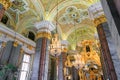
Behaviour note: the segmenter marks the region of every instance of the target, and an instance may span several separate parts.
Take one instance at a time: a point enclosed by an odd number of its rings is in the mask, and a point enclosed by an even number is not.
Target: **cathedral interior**
[[[0,80],[120,80],[120,48],[120,35],[119,37],[120,31],[120,1],[118,0],[0,0]]]

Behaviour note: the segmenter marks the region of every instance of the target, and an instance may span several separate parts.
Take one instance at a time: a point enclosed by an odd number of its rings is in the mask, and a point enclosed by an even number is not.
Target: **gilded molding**
[[[34,48],[30,45],[29,44],[28,49],[32,50]]]
[[[101,15],[100,17],[96,18],[95,18],[93,22],[94,22],[95,26],[96,27],[101,24],[107,21],[105,15]]]
[[[36,40],[43,37],[50,39],[51,38],[51,34],[47,32],[39,32],[38,34],[37,32],[36,39]]]
[[[0,0],[0,4],[2,4],[6,11],[12,4],[12,2],[10,2],[10,0]]]
[[[2,42],[2,47],[5,47],[6,46],[6,42]]]
[[[93,43],[93,40],[85,40],[81,42],[82,46],[90,45],[90,47]]]
[[[20,52],[22,55],[24,52],[24,51],[21,47]]]
[[[68,59],[65,63],[65,66],[68,67],[72,67],[72,65]]]
[[[14,41],[13,46],[16,47],[18,46],[18,42],[16,41]]]

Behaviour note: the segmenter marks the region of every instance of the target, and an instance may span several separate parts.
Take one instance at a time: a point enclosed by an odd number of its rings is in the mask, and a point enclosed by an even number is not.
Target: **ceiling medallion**
[[[70,24],[79,23],[83,20],[87,18],[88,18],[88,11],[86,9],[82,10],[83,9],[78,9],[74,6],[69,6],[71,7],[67,7],[65,13],[59,18],[59,22],[62,24],[68,24],[72,23]]]
[[[24,13],[24,12],[28,11],[29,7],[28,9],[28,5],[26,1],[24,0],[13,0],[11,8],[10,8],[12,11],[16,11],[20,13]]]

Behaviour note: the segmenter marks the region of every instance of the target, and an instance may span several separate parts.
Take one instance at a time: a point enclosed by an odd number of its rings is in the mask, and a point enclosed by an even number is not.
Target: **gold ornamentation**
[[[20,52],[21,53],[25,52],[24,51],[21,47]]]
[[[65,63],[65,66],[68,67],[72,67],[73,66],[71,61],[74,61],[74,56],[69,55],[68,54],[67,59]]]
[[[13,46],[16,47],[18,46],[18,42],[16,41],[14,41]]]
[[[67,48],[63,48],[62,51],[63,52],[67,53],[68,49],[67,51]]]
[[[81,53],[82,56],[84,56],[85,63],[88,63],[86,62],[91,61],[99,65],[100,66],[101,66],[100,59],[99,55],[98,54],[93,48],[93,46],[94,42],[91,40],[85,40],[82,42],[83,50]],[[86,49],[89,48],[89,50]]]
[[[68,59],[65,63],[65,66],[68,67],[72,67],[72,65]]]
[[[10,2],[10,0],[0,0],[0,4],[2,4],[6,11],[12,4],[12,2]]]
[[[5,47],[6,46],[6,42],[2,42],[2,47]]]
[[[34,48],[30,45],[29,44],[28,49],[32,50]]]
[[[107,21],[105,15],[101,15],[100,17],[94,19],[94,21],[93,21],[96,27],[101,24]]]
[[[44,37],[50,39],[51,38],[51,34],[47,32],[39,32],[36,36],[36,40],[42,37]]]
[[[90,45],[90,47],[93,43],[93,40],[85,40],[81,42],[82,46]]]

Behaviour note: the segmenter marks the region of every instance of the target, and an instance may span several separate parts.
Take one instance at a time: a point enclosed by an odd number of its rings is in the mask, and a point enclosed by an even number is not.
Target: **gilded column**
[[[94,23],[96,28],[97,28],[97,30],[101,46],[101,56],[100,54],[101,58],[102,66],[104,69],[105,80],[109,79],[112,80],[117,80],[117,78],[116,74],[115,69],[112,58],[109,48],[108,44],[110,43],[107,41],[107,37],[108,37],[106,33],[110,33],[109,32],[105,32],[105,27],[108,27],[104,25],[106,23],[107,24],[106,18],[103,11],[102,7],[100,3],[97,3],[95,4],[91,6],[90,6],[89,10],[90,16]]]
[[[0,22],[4,14],[5,10],[6,10],[13,4],[8,0],[0,0]]]
[[[49,57],[48,47],[50,42],[51,32],[54,28],[54,25],[51,25],[53,24],[47,21],[43,21],[41,22],[36,24],[36,28],[38,29],[36,37],[36,52],[33,65],[33,70],[31,80],[47,80],[48,71]]]

